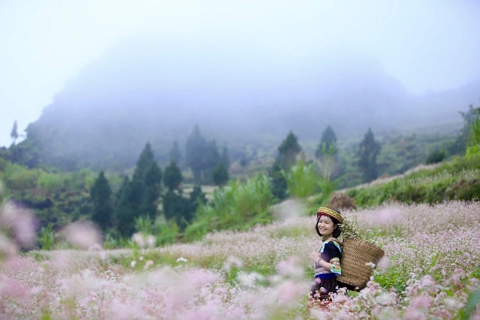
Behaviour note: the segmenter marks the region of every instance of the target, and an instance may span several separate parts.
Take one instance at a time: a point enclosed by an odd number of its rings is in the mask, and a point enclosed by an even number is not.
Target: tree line
[[[296,162],[296,160],[302,150],[301,146],[299,145],[297,136],[291,131],[278,147],[278,154],[273,164],[269,169],[268,174],[271,180],[271,188],[273,195],[279,199],[285,199],[287,196],[287,184],[284,173],[290,169]],[[369,182],[377,178],[377,158],[381,149],[381,145],[375,138],[370,127],[359,144],[356,154],[357,159],[356,163],[362,174],[362,178],[364,182]],[[337,138],[332,126],[328,126],[323,132],[319,143],[315,151],[315,158],[319,161],[322,172],[322,176],[330,179],[334,164],[338,161],[337,154],[338,156]]]
[[[171,162],[163,172],[156,161],[150,143],[146,144],[138,159],[132,177],[124,176],[122,184],[116,194],[112,195],[112,191],[104,171],[100,172],[91,189],[90,195],[93,206],[91,219],[104,230],[113,230],[123,236],[129,236],[134,232],[136,220],[140,218],[154,220],[157,214],[160,201],[163,206],[163,213],[166,219],[173,221],[178,225],[180,229],[184,229],[194,218],[194,212],[200,203],[206,203],[206,198],[201,188],[201,184],[214,184],[220,186],[225,185],[229,179],[229,162],[228,151],[226,145],[220,153],[215,141],[207,141],[201,134],[197,125],[186,142],[186,164],[192,170],[194,178],[194,186],[192,191],[187,197],[183,193],[182,182],[184,178],[178,164],[183,158],[176,140],[173,145],[170,154]],[[162,186],[166,186],[166,191],[162,192]]]
[[[170,163],[163,171],[156,161],[150,143],[146,144],[137,161],[132,174],[123,176],[120,183],[116,174],[115,192],[112,192],[107,176],[103,171],[99,173],[93,185],[88,188],[90,195],[89,203],[82,206],[72,219],[89,217],[105,230],[109,230],[122,236],[129,236],[134,232],[136,221],[141,218],[153,221],[161,210],[166,219],[174,222],[183,230],[195,219],[195,213],[200,203],[206,203],[206,199],[200,185],[211,184],[223,186],[229,181],[229,160],[227,147],[219,148],[214,140],[208,140],[203,137],[197,125],[186,140],[184,156],[181,151],[178,142],[174,141],[169,153]],[[329,125],[323,132],[315,151],[315,158],[320,164],[320,170],[333,179],[337,178],[342,174],[350,177],[354,169],[364,183],[377,179],[380,170],[377,161],[382,145],[376,140],[372,130],[368,129],[360,142],[347,153],[338,151],[336,133]],[[269,185],[272,193],[278,201],[289,197],[285,175],[302,155],[302,149],[295,134],[291,130],[278,147],[278,152],[273,163],[265,172],[269,180]],[[478,116],[478,110],[471,107],[469,111],[462,115],[465,120],[465,127],[456,141],[465,143],[469,134],[469,122]],[[195,188],[188,194],[184,194],[182,183],[184,179],[182,173],[187,168],[191,170]],[[49,208],[54,206],[49,196],[38,200],[32,197],[37,206]],[[355,167],[350,166],[344,173],[343,163],[338,163],[346,155],[351,158]],[[0,150],[0,156],[6,158],[13,156],[11,150]],[[11,134],[13,141],[18,137],[15,124]],[[45,221],[55,223],[52,217],[45,216]],[[69,212],[59,207],[58,209],[70,216]],[[436,158],[431,161],[441,161],[444,154],[440,160]],[[59,191],[61,198],[65,192]],[[354,154],[350,153],[355,148]],[[331,169],[336,166],[341,168]],[[45,174],[40,174],[41,179]]]
[[[192,219],[199,201],[206,201],[200,186],[196,186],[188,197],[184,197],[179,187],[183,179],[182,173],[173,159],[163,173],[155,160],[151,145],[147,142],[137,162],[132,177],[125,176],[121,186],[117,192],[113,194],[109,183],[103,171],[99,173],[90,191],[90,196],[93,204],[91,219],[104,230],[112,230],[122,236],[130,236],[135,230],[135,222],[140,218],[153,221],[157,215],[160,199],[163,203],[163,211],[166,218],[175,221],[179,227],[184,228]],[[167,187],[168,191],[162,195],[162,182]]]

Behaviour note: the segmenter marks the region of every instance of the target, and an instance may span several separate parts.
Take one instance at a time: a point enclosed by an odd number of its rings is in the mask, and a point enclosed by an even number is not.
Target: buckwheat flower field
[[[293,206],[281,215],[284,219],[268,226],[259,226],[247,232],[220,232],[207,235],[201,242],[127,250],[104,250],[99,246],[91,246],[89,250],[33,251],[20,255],[8,249],[0,263],[0,318],[5,319],[452,319],[480,319],[480,203],[450,202],[433,206],[392,204],[372,209],[344,212],[344,216],[357,220],[362,236],[382,247],[386,253],[366,288],[359,292],[340,291],[327,307],[321,308],[310,305],[308,294],[313,273],[309,259],[310,252],[319,249],[320,241],[314,230],[314,216],[306,217],[301,207]],[[6,237],[1,239],[3,248],[8,248]]]

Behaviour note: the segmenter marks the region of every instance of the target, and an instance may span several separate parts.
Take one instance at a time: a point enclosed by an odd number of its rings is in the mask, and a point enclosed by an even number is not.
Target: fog
[[[145,138],[154,139],[148,129],[162,126],[164,135],[171,139],[183,139],[197,122],[208,134],[221,136],[223,140],[234,139],[241,133],[249,133],[251,139],[260,134],[285,135],[291,129],[306,139],[319,138],[326,125],[333,124],[340,137],[345,130],[431,124],[462,120],[457,113],[480,98],[480,35],[480,4],[475,1],[413,1],[384,2],[380,1],[302,1],[293,3],[288,1],[137,1],[134,7],[131,2],[107,1],[76,1],[4,1],[0,3],[0,41],[5,49],[0,51],[0,145],[10,146],[10,131],[15,120],[19,123],[19,133],[42,115],[52,125],[67,119],[83,120],[86,126],[100,125],[106,118],[120,126],[125,119],[142,122]]]

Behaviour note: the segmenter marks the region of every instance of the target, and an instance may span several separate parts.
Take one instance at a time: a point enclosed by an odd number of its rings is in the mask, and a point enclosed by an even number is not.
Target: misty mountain
[[[28,136],[25,142],[37,145],[43,163],[62,166],[70,162],[68,167],[88,165],[98,168],[132,166],[146,142],[150,141],[158,159],[165,164],[168,160],[167,155],[175,139],[182,144],[196,123],[207,138],[216,139],[221,144],[236,145],[253,143],[266,137],[278,137],[279,142],[291,130],[302,139],[318,141],[326,125],[332,125],[339,136],[362,135],[370,127],[377,130],[407,126],[424,125],[461,120],[458,112],[477,100],[480,93],[480,80],[457,90],[416,96],[408,92],[398,80],[386,74],[378,61],[354,52],[342,51],[299,53],[293,47],[291,52],[278,52],[270,48],[227,40],[191,41],[146,36],[121,40],[67,83],[64,90],[56,95],[52,104],[45,108],[40,118],[27,129]]]

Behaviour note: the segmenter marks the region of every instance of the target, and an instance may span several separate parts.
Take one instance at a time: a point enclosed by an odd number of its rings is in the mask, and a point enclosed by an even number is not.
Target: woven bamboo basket
[[[371,263],[377,265],[384,255],[384,251],[382,249],[375,245],[366,241],[358,239],[345,239],[343,247],[343,252],[341,261],[342,275],[337,277],[337,281],[341,287],[346,287],[351,290],[360,290],[366,287],[367,282],[370,280],[373,270]]]

